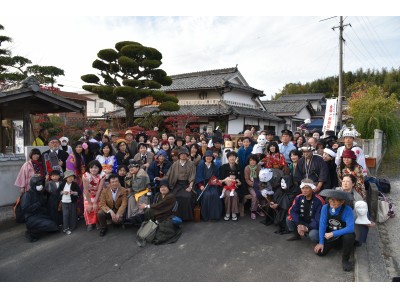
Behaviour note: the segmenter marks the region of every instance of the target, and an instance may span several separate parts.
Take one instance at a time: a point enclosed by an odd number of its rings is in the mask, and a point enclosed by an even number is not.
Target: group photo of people
[[[369,220],[366,199],[365,180],[367,169],[363,150],[355,143],[359,133],[353,128],[347,128],[336,135],[334,131],[306,130],[293,131],[285,129],[278,133],[273,130],[258,130],[253,127],[238,134],[227,134],[217,128],[212,132],[193,132],[181,135],[160,131],[150,137],[145,131],[134,132],[128,128],[122,135],[107,130],[85,130],[81,138],[75,141],[66,136],[49,138],[43,129],[32,146],[48,146],[49,150],[42,152],[36,147],[29,152],[29,159],[21,168],[15,182],[21,193],[20,204],[25,220],[26,228],[25,237],[31,242],[36,242],[44,232],[62,232],[69,236],[84,222],[87,232],[94,231],[101,237],[106,235],[111,224],[125,229],[129,226],[138,228],[145,220],[159,223],[172,218],[181,222],[240,222],[244,211],[248,212],[251,222],[259,222],[266,226],[275,226],[275,234],[288,235],[287,242],[309,239],[315,243],[314,252],[323,257],[333,248],[341,248],[343,271],[352,271],[350,259],[355,246],[360,246],[366,241],[365,228],[375,225]],[[196,210],[200,212],[200,221],[196,215]]]

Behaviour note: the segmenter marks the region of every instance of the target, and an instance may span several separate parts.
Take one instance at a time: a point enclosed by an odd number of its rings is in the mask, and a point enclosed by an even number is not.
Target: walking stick
[[[207,184],[200,194],[196,201],[196,204],[201,197],[204,191],[205,191],[209,184],[209,181]]]

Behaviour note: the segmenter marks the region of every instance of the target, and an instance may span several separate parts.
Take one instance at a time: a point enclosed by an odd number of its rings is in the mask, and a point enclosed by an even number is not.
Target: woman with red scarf
[[[44,177],[44,169],[41,152],[38,148],[33,148],[30,153],[29,156],[30,159],[25,163],[22,166],[17,177],[15,182],[15,186],[20,187],[21,191],[21,194],[27,191],[29,191],[30,187],[30,181],[33,176],[36,175]]]

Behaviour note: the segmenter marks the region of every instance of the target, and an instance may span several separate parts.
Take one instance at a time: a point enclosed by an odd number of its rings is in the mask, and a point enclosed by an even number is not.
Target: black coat
[[[62,169],[64,173],[66,170],[66,159],[67,161],[69,154],[65,151],[60,149],[58,150],[57,151],[57,155],[58,159],[62,161],[63,163]],[[50,152],[50,150],[48,150],[44,152],[42,154],[43,158],[45,154],[49,154]],[[46,166],[44,164],[44,170],[47,172]]]
[[[82,195],[82,191],[78,184],[74,181],[71,184],[71,191],[78,192],[78,195],[71,195],[71,201],[74,203],[76,203],[78,198]],[[66,184],[66,183],[65,179],[60,185],[57,191],[58,199],[60,202],[62,198],[62,196],[61,192],[62,192]]]
[[[47,213],[46,204],[47,201],[44,193],[36,191],[36,184],[38,179],[34,177],[31,180],[30,185],[31,187],[29,191],[23,194],[21,198],[21,209],[24,214],[26,226],[28,230],[34,230],[48,232],[54,231],[58,231],[58,226],[50,217]]]

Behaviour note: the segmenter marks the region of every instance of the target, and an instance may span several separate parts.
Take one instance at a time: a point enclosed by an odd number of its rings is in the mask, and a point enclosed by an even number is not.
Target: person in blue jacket
[[[299,240],[303,237],[309,237],[313,242],[318,242],[319,234],[319,228],[320,214],[322,207],[325,203],[324,199],[314,192],[315,186],[312,180],[307,178],[302,180],[300,187],[302,193],[295,198],[292,205],[289,209],[286,221],[287,227],[289,231],[294,233],[294,235],[286,240],[291,241]]]
[[[344,203],[351,200],[351,194],[345,191],[326,189],[319,194],[328,198],[329,204],[324,205],[321,212],[319,227],[319,243],[315,246],[314,251],[317,255],[322,256],[326,255],[332,248],[338,249],[342,248],[342,264],[343,270],[347,272],[352,270],[352,265],[349,260],[354,247],[355,238],[354,227],[354,216],[352,208]]]

